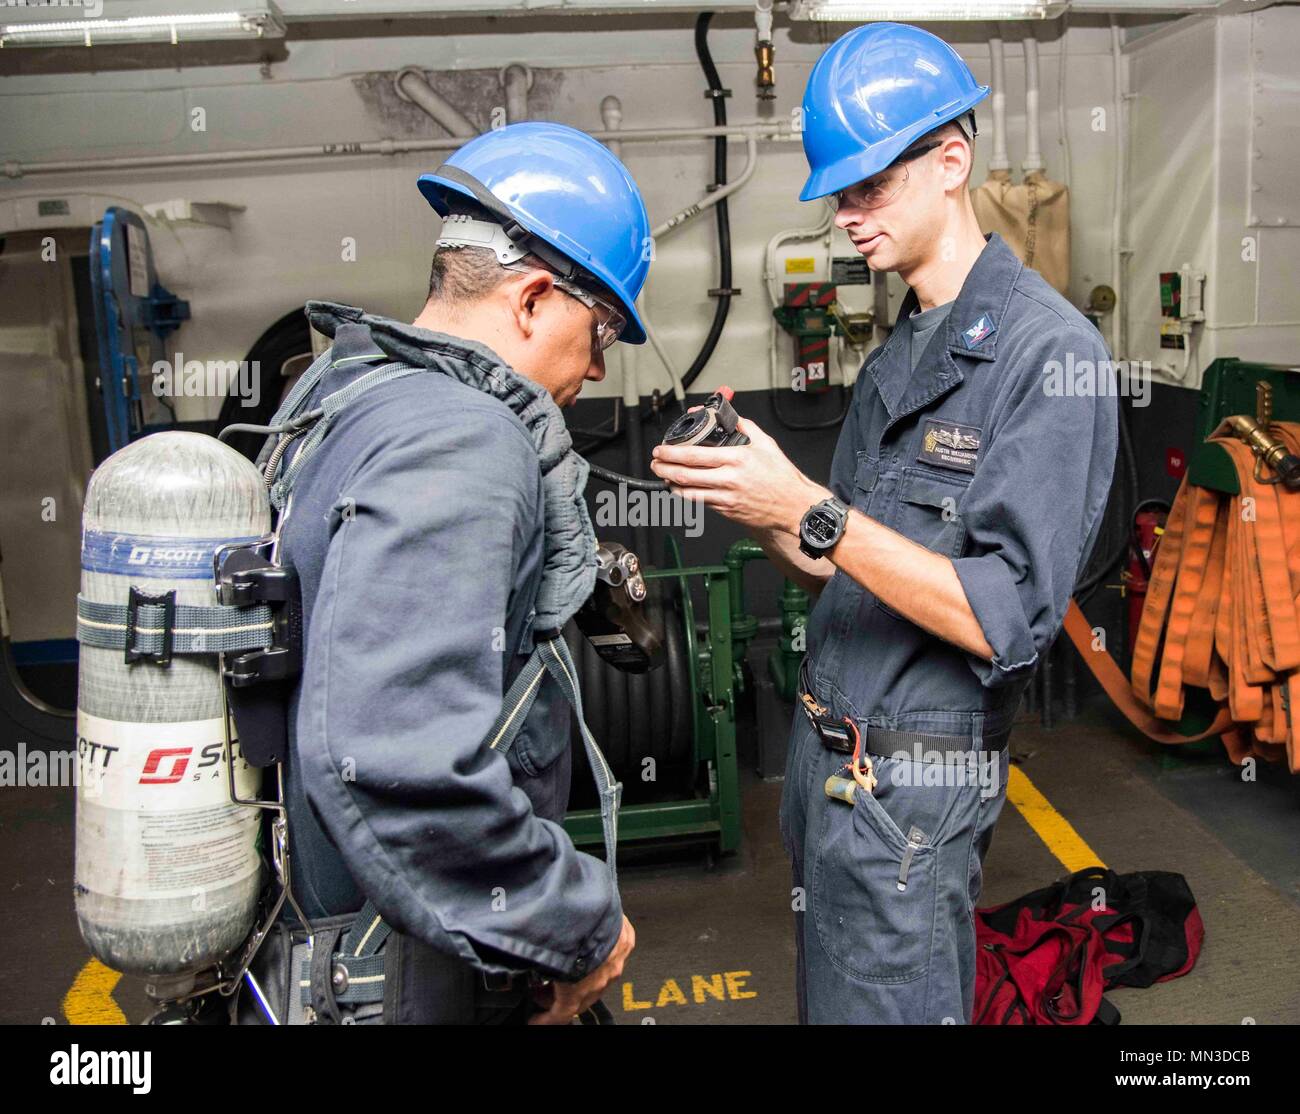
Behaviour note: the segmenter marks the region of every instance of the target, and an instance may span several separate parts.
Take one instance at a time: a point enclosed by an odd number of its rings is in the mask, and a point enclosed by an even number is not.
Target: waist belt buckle
[[[490,992],[503,992],[512,989],[516,976],[510,972],[504,972],[490,973],[485,971],[481,973],[484,988]]]
[[[143,660],[163,666],[169,665],[172,658],[175,622],[176,594],[175,589],[156,595],[146,594],[132,584],[128,592],[124,661],[128,664]],[[139,623],[139,610],[142,605],[161,606],[163,610],[161,632],[161,648],[155,652],[138,649]]]

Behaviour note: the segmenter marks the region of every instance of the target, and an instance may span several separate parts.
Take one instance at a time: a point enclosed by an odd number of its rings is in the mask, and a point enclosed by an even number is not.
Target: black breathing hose
[[[604,468],[589,461],[589,468],[592,476],[609,483],[617,485],[622,484],[632,488],[650,491],[667,490],[667,486],[662,480],[647,480],[621,474]]]

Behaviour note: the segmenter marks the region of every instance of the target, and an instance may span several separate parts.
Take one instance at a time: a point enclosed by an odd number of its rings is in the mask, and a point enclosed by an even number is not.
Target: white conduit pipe
[[[1123,224],[1122,213],[1124,202],[1124,165],[1126,157],[1126,126],[1124,121],[1123,64],[1120,28],[1113,15],[1110,20],[1114,88],[1113,125],[1116,136],[1115,165],[1113,189],[1112,222],[1112,285],[1116,298],[1116,304],[1112,314],[1112,359],[1124,360],[1125,331],[1124,322],[1126,311],[1122,282],[1124,266]]]
[[[500,79],[505,91],[507,123],[517,123],[528,119],[528,105],[527,96],[533,84],[533,74],[530,68],[520,63],[515,63],[502,68],[500,75]]]
[[[1025,106],[1026,116],[1026,156],[1022,164],[1022,171],[1027,174],[1045,169],[1041,150],[1039,104],[1039,63],[1038,42],[1031,29],[1027,29],[1023,42],[1026,80]]]
[[[780,293],[777,288],[776,253],[783,244],[799,240],[811,240],[830,235],[834,215],[827,206],[823,218],[817,226],[789,229],[777,233],[769,240],[764,253],[764,285],[773,308],[780,304]],[[779,330],[774,316],[769,328],[769,384],[773,387],[790,387],[789,383],[778,383],[778,358]]]
[[[637,308],[642,320],[649,342],[661,361],[671,380],[673,397],[684,406],[686,398],[680,376],[659,339],[645,308],[644,301],[644,295],[637,298]]]
[[[1006,83],[1003,39],[999,35],[990,39],[991,79],[992,138],[993,148],[988,164],[988,171],[1009,169],[1006,136]]]
[[[384,155],[453,150],[463,145],[463,138],[444,137],[429,139],[385,139],[218,152],[199,152],[191,154],[116,157],[24,163],[10,160],[2,166],[6,177],[16,178],[39,174],[86,173],[95,171],[218,165],[343,156]],[[642,142],[698,138],[730,137],[796,141],[801,137],[786,124],[757,123],[722,127],[643,129],[613,132],[605,131],[589,133],[599,141]]]
[[[1068,11],[1061,16],[1061,33],[1059,38],[1058,81],[1058,141],[1063,150],[1063,166],[1061,180],[1068,186],[1071,182],[1072,166],[1066,106],[1067,90],[1068,29]]]
[[[721,188],[707,195],[699,201],[687,207],[653,229],[651,233],[652,239],[658,240],[662,236],[692,219],[743,187],[753,175],[756,166],[757,154],[757,141],[753,135],[746,136],[747,160],[744,168],[738,177]]]
[[[610,349],[605,360],[616,359],[622,382],[622,397],[624,406],[634,417],[639,406],[640,390],[638,375],[637,346],[620,345]],[[623,116],[621,101],[615,95],[608,95],[601,102],[600,113],[606,132],[615,132],[619,130]],[[622,159],[622,143],[615,139],[609,141],[607,145],[615,157]],[[649,326],[642,315],[642,321],[649,337]],[[670,369],[670,379],[675,373]]]
[[[739,189],[750,180],[756,167],[757,157],[757,137],[750,132],[744,135],[747,147],[747,162],[741,173],[736,179],[679,212],[652,230],[651,239],[656,242],[660,237],[684,224]],[[685,395],[680,376],[659,339],[647,315],[643,296],[636,303],[645,326],[648,340],[663,364],[672,383],[673,395],[681,403],[685,404]]]
[[[785,243],[800,240],[813,240],[825,235],[830,231],[834,215],[827,206],[825,215],[818,225],[806,228],[795,228],[780,231],[769,240],[764,253],[764,280],[770,302],[774,308],[780,304],[780,293],[777,287],[776,252]]]
[[[685,405],[685,393],[679,373],[659,339],[646,310],[644,292],[636,300],[637,309],[650,344],[662,363],[670,381],[674,398]],[[623,403],[634,415],[640,403],[640,383],[637,370],[637,354],[635,346],[623,345],[618,352],[623,375]],[[616,96],[610,95],[603,99],[600,108],[602,120],[607,133],[619,133],[623,115],[621,101]],[[607,142],[613,154],[622,158],[622,142],[617,138]]]
[[[394,81],[394,86],[399,96],[417,105],[437,123],[454,136],[469,138],[479,134],[479,129],[453,105],[429,85],[422,70],[416,67],[407,67],[398,73]]]

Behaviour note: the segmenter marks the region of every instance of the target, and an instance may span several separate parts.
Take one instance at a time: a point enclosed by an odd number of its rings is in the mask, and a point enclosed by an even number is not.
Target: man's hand
[[[610,983],[621,976],[627,958],[635,946],[635,932],[629,920],[624,915],[620,936],[609,956],[597,969],[577,983],[555,982],[549,984],[551,999],[546,1010],[531,1017],[528,1024],[569,1024],[599,999]]]
[[[775,441],[750,420],[741,418],[737,428],[751,440],[749,445],[726,448],[658,445],[653,451],[651,470],[668,484],[673,493],[705,504],[753,531],[777,530],[796,535],[802,515],[814,504],[830,496],[831,492],[810,480],[786,457]]]

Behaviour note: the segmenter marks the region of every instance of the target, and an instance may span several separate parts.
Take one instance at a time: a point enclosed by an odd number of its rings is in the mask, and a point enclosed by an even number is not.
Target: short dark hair
[[[512,272],[499,263],[493,249],[467,246],[437,246],[432,260],[427,300],[449,304],[465,304],[480,300],[490,294],[509,278]],[[575,284],[614,304],[619,302],[603,283],[587,271],[579,269],[570,279]],[[451,212],[470,216],[477,220],[493,220],[486,210],[470,199],[457,198],[452,201]],[[554,269],[538,256],[530,253],[525,255],[514,265],[555,273]]]
[[[498,262],[492,249],[474,247],[448,246],[436,248],[432,261],[427,299],[452,304],[463,304],[481,300],[501,285],[511,275]],[[525,263],[533,258],[526,257]]]

